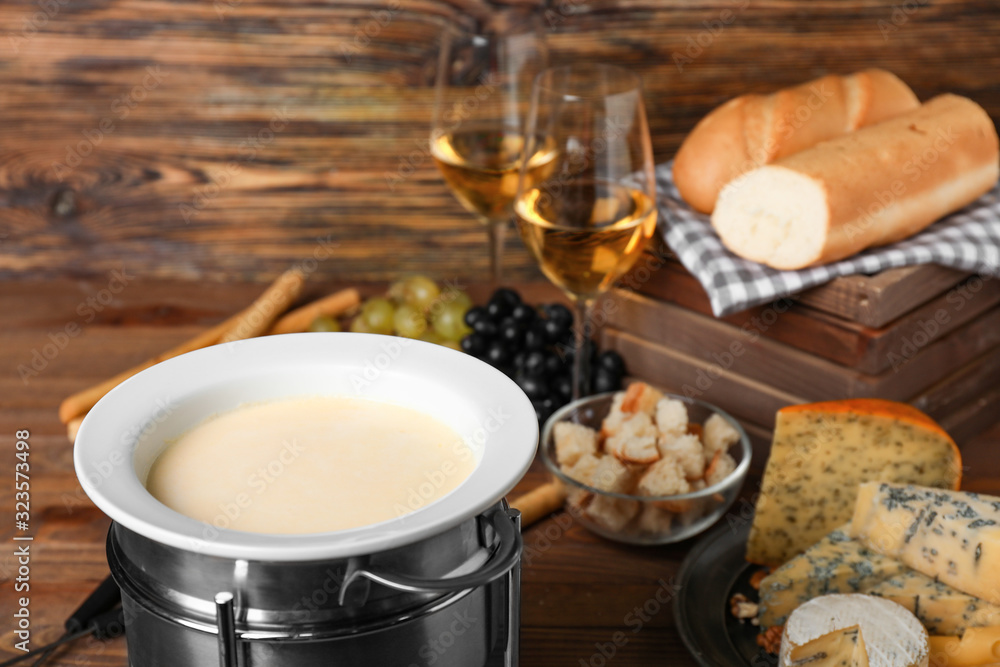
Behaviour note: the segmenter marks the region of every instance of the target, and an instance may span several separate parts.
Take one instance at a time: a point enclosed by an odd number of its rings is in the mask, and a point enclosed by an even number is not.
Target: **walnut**
[[[749,582],[753,589],[759,591],[762,580],[767,577],[770,573],[770,568],[762,568],[755,572],[751,577]]]
[[[730,600],[730,611],[733,616],[742,620],[749,619],[756,619],[758,611],[758,604],[751,602],[744,594],[736,593]]]
[[[776,654],[780,651],[781,639],[783,632],[783,626],[772,626],[756,637],[757,644],[769,653]]]

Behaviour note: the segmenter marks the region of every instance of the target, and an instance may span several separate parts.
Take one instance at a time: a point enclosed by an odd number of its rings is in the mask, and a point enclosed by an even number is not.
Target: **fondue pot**
[[[505,375],[469,355],[432,344],[372,334],[311,333],[273,336],[212,346],[157,364],[119,385],[93,408],[79,429],[74,455],[77,474],[86,493],[113,520],[107,543],[109,565],[122,593],[130,665],[134,667],[187,666],[257,667],[378,665],[384,667],[517,665],[521,542],[518,514],[502,498],[526,472],[534,456],[538,434],[535,413],[524,393]],[[381,523],[327,533],[276,535],[229,530],[226,526],[239,506],[220,506],[216,520],[209,524],[181,515],[157,501],[143,486],[151,464],[165,446],[207,418],[248,403],[305,396],[340,396],[389,402],[423,412],[454,429],[473,452],[476,463],[471,475],[445,497],[426,503],[422,487],[412,490],[408,503],[415,511]]]

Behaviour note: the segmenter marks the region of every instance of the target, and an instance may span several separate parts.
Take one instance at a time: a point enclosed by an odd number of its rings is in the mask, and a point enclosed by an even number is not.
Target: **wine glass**
[[[544,171],[553,156],[537,151],[529,153],[524,152],[523,122],[528,108],[533,79],[548,65],[548,53],[539,15],[517,9],[493,13],[487,23],[479,23],[472,30],[450,29],[443,36],[437,71],[435,109],[430,142],[432,156],[459,202],[486,226],[489,236],[491,275],[495,287],[500,285],[505,231],[511,217],[521,166],[525,163],[529,174]]]
[[[534,83],[531,108],[526,125],[526,154],[544,150],[555,155],[542,179],[523,167],[513,210],[521,236],[546,276],[570,296],[576,307],[575,345],[573,357],[573,400],[589,393],[589,353],[586,349],[594,301],[635,263],[655,231],[657,215],[652,150],[639,77],[627,70],[610,65],[576,64],[542,71]]]

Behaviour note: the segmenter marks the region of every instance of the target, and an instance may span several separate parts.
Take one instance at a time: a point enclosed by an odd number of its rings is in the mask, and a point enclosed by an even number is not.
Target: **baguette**
[[[892,73],[876,68],[844,76],[830,75],[768,95],[744,95],[733,99],[712,111],[696,125],[677,151],[673,167],[673,177],[680,194],[694,209],[711,214],[723,186],[741,174],[833,138],[917,108],[919,103],[912,90]]]
[[[799,269],[839,260],[870,247],[895,242],[919,232],[939,218],[974,201],[993,186],[1000,174],[998,139],[992,120],[980,106],[966,98],[948,94],[936,97],[914,111],[815,146],[741,176],[723,189],[711,220],[724,245],[739,256],[779,269]]]

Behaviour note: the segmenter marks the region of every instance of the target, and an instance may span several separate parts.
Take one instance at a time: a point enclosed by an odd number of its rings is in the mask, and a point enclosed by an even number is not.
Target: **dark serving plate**
[[[777,656],[765,651],[757,645],[758,627],[734,617],[729,610],[729,601],[734,594],[742,593],[752,601],[757,601],[757,593],[750,584],[750,578],[761,567],[745,562],[744,555],[751,522],[740,517],[726,517],[692,548],[682,564],[677,579],[680,589],[674,600],[675,621],[684,644],[702,667],[773,667],[777,665]]]

